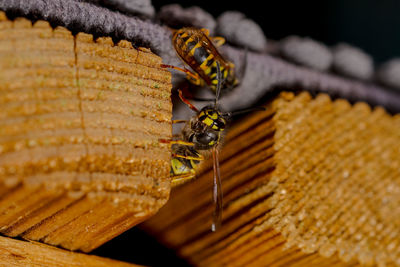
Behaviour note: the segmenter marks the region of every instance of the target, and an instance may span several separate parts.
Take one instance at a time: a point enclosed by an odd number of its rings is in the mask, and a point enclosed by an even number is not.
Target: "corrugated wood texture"
[[[106,258],[67,251],[49,246],[41,243],[16,240],[0,236],[0,266],[14,267],[15,266],[26,266],[59,267],[63,266],[78,267],[106,267],[110,266],[121,267],[133,267],[139,265],[130,264]]]
[[[171,76],[169,72],[160,68],[161,58],[145,49],[134,49],[129,42],[122,41],[115,45],[110,38],[101,38],[95,41],[91,35],[80,33],[75,36],[62,27],[52,29],[47,22],[37,21],[34,25],[26,19],[7,20],[4,13],[0,14],[0,232],[9,236],[19,236],[74,250],[90,251],[152,215],[168,200],[170,188],[169,173],[171,152],[168,145],[160,144],[158,139],[171,139],[171,119],[172,105],[170,100]]]
[[[269,103],[265,112],[257,112],[237,123],[227,135],[227,141],[221,153],[221,173],[224,196],[223,226],[214,234],[210,230],[213,207],[211,203],[212,164],[206,163],[200,176],[197,180],[173,190],[168,204],[154,217],[142,226],[196,266],[341,266],[365,264],[400,265],[400,115],[391,116],[381,108],[372,109],[364,103],[350,104],[344,100],[333,101],[326,95],[319,95],[313,100],[308,93],[283,93]]]

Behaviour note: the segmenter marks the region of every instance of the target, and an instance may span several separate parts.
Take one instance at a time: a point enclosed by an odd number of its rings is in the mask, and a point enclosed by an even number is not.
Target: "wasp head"
[[[227,123],[225,119],[219,111],[214,107],[209,107],[209,106],[204,108],[199,112],[198,116],[198,120],[205,124],[208,127],[213,130],[218,131],[223,131],[225,128]]]

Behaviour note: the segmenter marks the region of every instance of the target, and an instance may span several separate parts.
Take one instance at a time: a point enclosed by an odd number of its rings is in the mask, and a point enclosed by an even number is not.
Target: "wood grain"
[[[67,251],[36,242],[31,242],[16,240],[0,236],[0,266],[6,266],[10,267],[13,266],[28,266],[59,267],[63,266],[84,267],[98,267],[105,266],[130,267],[137,266],[139,265],[130,264],[106,258]]]
[[[391,116],[381,108],[372,109],[365,103],[350,104],[345,100],[331,100],[327,95],[321,94],[314,99],[307,93],[283,93],[267,105],[267,111],[255,113],[234,125],[227,135],[227,141],[221,152],[221,172],[224,201],[223,223],[221,229],[213,234],[210,229],[213,208],[211,195],[212,177],[212,165],[207,162],[197,180],[172,191],[170,201],[156,216],[144,223],[142,227],[196,266],[332,266],[375,265],[400,265],[400,149],[400,115]]]
[[[31,22],[21,18],[10,21],[0,11],[0,102],[2,109],[0,116],[0,232],[9,236],[19,236],[74,250],[90,251],[119,234],[151,216],[168,200],[170,188],[169,173],[171,152],[168,145],[159,143],[159,139],[170,139],[172,108],[170,97],[171,85],[171,74],[160,66],[162,59],[146,48],[134,49],[130,42],[122,41],[115,45],[110,38],[93,39],[91,35],[80,33],[75,36],[63,27],[52,28],[44,21]]]

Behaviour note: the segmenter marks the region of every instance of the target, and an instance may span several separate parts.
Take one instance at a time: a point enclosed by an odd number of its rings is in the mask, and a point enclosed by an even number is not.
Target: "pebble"
[[[378,81],[382,83],[382,84],[392,88],[399,89],[400,89],[400,58],[394,58],[381,65],[378,69],[377,73],[377,77]]]
[[[358,79],[363,80],[369,80],[373,75],[374,70],[374,66],[372,57],[360,49],[356,47],[343,43],[339,44],[332,49],[333,55],[333,61],[332,66],[333,70],[339,74],[349,77]]]
[[[195,6],[187,8],[183,8],[178,4],[170,4],[162,7],[157,15],[158,19],[163,23],[167,25],[176,29],[189,26],[199,28],[207,28],[212,36],[215,31],[216,26],[216,22],[212,15],[199,7]]]
[[[310,38],[304,38],[296,36],[289,36],[282,40],[280,44],[280,52],[282,56],[291,61],[295,63],[309,67],[321,71],[325,71],[329,69],[332,63],[332,53],[329,48],[325,45],[321,43]]]
[[[267,47],[267,40],[265,36],[263,31],[259,25],[252,20],[247,18],[243,13],[236,11],[226,11],[220,15],[217,19],[217,29],[216,34],[224,37],[231,43],[238,46],[247,48],[254,51],[260,52],[264,52]]]

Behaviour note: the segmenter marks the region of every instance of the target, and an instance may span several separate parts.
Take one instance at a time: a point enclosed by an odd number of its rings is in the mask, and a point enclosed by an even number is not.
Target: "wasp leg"
[[[201,77],[196,74],[197,77],[195,77],[191,75],[187,75],[186,79],[192,84],[197,85],[195,86],[199,86],[201,87],[205,85],[205,83]]]
[[[193,104],[188,101],[190,100],[187,100],[183,94],[183,91],[179,89],[178,90],[179,96],[182,102],[183,102],[191,109],[195,112],[198,113],[199,111]]]
[[[210,37],[210,38],[216,47],[219,47],[223,45],[226,41],[224,37],[216,36],[214,37]]]
[[[180,175],[172,176],[171,185],[173,187],[177,186],[195,178],[196,175],[194,173],[190,173],[188,174],[184,174]]]
[[[196,164],[191,163],[190,170],[183,173],[175,174],[171,176],[172,180],[171,183],[173,187],[184,183],[192,179],[196,176],[195,170]],[[200,161],[205,160],[203,156],[199,154],[194,156],[184,155],[172,153],[173,160],[175,158],[182,158],[188,160]],[[172,160],[171,170],[173,170],[172,173],[176,173],[173,166],[173,162]]]
[[[174,124],[181,123],[185,123],[188,121],[186,120],[172,120],[173,125]]]
[[[182,140],[173,140],[159,139],[159,142],[168,144],[172,145],[177,144],[179,145],[194,146],[194,143],[193,142],[189,142]]]
[[[214,37],[210,37],[209,34],[209,30],[205,28],[201,28],[200,31],[202,31],[205,35],[211,39],[216,47],[220,47],[221,46],[226,42],[224,37],[216,36]]]
[[[207,36],[209,36],[209,30],[205,28],[201,28],[200,31],[201,31]]]
[[[193,160],[200,161],[204,160],[204,157],[202,155],[198,155],[197,157],[190,156],[177,154],[172,154],[172,157],[181,158],[187,159],[189,160]]]
[[[183,95],[186,101],[191,100],[203,102],[210,102],[215,100],[215,98],[202,98],[194,96],[191,91],[190,91],[188,86],[187,83],[186,84],[182,86],[182,88],[177,89],[178,93]],[[181,91],[181,93],[178,92]],[[184,99],[183,101],[185,102]]]
[[[183,72],[187,74],[187,79],[192,83],[196,85],[201,85],[203,84],[202,79],[197,73],[193,73],[193,72],[187,69],[178,67],[176,66],[165,64],[164,64],[159,65],[163,68],[169,68],[177,70]]]

